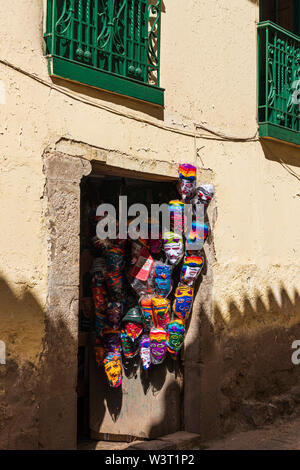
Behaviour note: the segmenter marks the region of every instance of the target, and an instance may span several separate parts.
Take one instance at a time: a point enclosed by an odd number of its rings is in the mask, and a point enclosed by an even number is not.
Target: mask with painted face
[[[170,293],[172,289],[172,278],[171,276],[172,272],[170,266],[162,264],[156,263],[154,266],[154,275],[155,291],[158,296],[165,297],[166,299]]]
[[[103,362],[106,375],[107,375],[108,381],[111,387],[113,388],[117,388],[121,386],[122,382],[122,373],[121,358],[120,354],[108,353],[110,354],[107,354]]]
[[[144,370],[148,370],[150,368],[151,364],[150,344],[150,338],[149,334],[142,336],[140,344],[140,355],[143,367]]]
[[[151,363],[154,364],[160,364],[164,361],[166,353],[167,347],[167,335],[166,331],[162,329],[152,328],[150,332],[150,343]]]
[[[181,164],[179,167],[179,172],[180,190],[182,197],[183,201],[187,203],[195,195],[196,187],[196,174],[197,170],[195,166],[188,164]]]
[[[173,310],[176,316],[184,322],[188,319],[192,308],[193,298],[193,294],[194,292],[192,287],[186,286],[178,286],[175,293],[175,298],[173,306]]]
[[[128,336],[126,331],[122,330],[121,336],[121,340],[123,353],[126,358],[130,359],[136,356],[139,352],[139,341],[132,341],[132,339]]]
[[[203,267],[204,263],[203,258],[199,257],[201,256],[189,256],[185,257],[181,272],[180,278],[180,282],[192,287],[193,286]]]
[[[175,358],[176,358],[182,346],[184,341],[185,329],[183,321],[179,319],[176,319],[168,324],[167,329],[167,349],[174,359]]]
[[[182,236],[176,233],[172,232],[165,232],[163,236],[164,250],[169,263],[173,266],[176,266],[181,260],[183,256],[183,241]]]
[[[108,326],[109,327],[114,330],[119,330],[120,328],[122,318],[123,314],[123,303],[121,302],[110,302],[107,307],[106,322]]]
[[[153,313],[154,325],[156,328],[160,328],[165,329],[171,317],[171,304],[169,300],[168,299],[158,298],[152,298]]]
[[[138,306],[130,309],[127,313],[123,319],[123,324],[125,324],[125,328],[124,328],[128,337],[133,341],[134,341],[142,334],[143,330],[143,322],[141,314],[141,312]]]
[[[206,210],[214,196],[214,189],[213,185],[209,184],[198,186],[196,192],[196,197],[192,200],[196,199],[195,203],[202,204],[205,208]]]
[[[143,324],[145,329],[150,330],[153,326],[153,318],[152,301],[152,297],[148,298],[147,296],[146,298],[142,298],[140,302],[142,312],[142,316]]]

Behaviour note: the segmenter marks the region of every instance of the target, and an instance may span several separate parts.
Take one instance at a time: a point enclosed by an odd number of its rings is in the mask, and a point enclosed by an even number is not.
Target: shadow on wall
[[[288,145],[279,141],[274,141],[266,139],[261,139],[260,142],[266,159],[279,163],[284,166],[289,165],[297,167],[300,167],[299,150],[299,146]]]
[[[300,338],[300,297],[297,291],[291,299],[283,285],[280,291],[280,303],[276,298],[272,288],[267,288],[268,306],[264,303],[258,294],[253,305],[249,298],[244,298],[242,308],[233,301],[228,303],[227,322],[223,318],[219,306],[215,305],[212,318],[208,316],[204,308],[200,305],[198,328],[198,341],[189,345],[185,353],[185,430],[200,434],[203,440],[210,439],[234,430],[267,424],[284,412],[292,412],[295,402],[286,398],[278,399],[278,395],[289,394],[293,388],[300,383],[300,366],[293,365],[291,358],[293,351],[291,347],[293,342]]]
[[[0,449],[28,449],[37,448],[39,430],[38,426],[39,420],[39,400],[38,393],[39,369],[37,365],[26,359],[29,355],[37,338],[41,337],[43,326],[43,313],[40,303],[30,291],[25,291],[21,298],[16,296],[4,279],[0,277],[0,319],[0,339],[5,342],[7,354],[5,366],[0,364]]]
[[[0,449],[12,450],[16,449],[21,450],[51,448],[51,437],[54,433],[65,442],[64,429],[74,426],[74,449],[76,445],[76,409],[72,410],[72,416],[68,416],[68,396],[63,392],[67,387],[70,391],[69,379],[73,385],[73,393],[76,394],[76,377],[68,372],[69,363],[77,360],[77,338],[72,335],[67,326],[67,322],[62,318],[57,319],[56,323],[52,322],[46,326],[49,343],[45,343],[45,314],[39,301],[29,290],[25,291],[22,297],[17,297],[11,289],[4,278],[0,278],[0,296],[1,322],[0,339],[6,343],[7,356],[5,365],[0,365]],[[66,433],[68,441],[62,448],[70,449],[70,434]],[[52,403],[55,412],[53,417],[49,412]],[[28,357],[37,358],[33,363]],[[55,349],[51,344],[51,338],[55,344]],[[59,408],[59,416],[56,415]]]

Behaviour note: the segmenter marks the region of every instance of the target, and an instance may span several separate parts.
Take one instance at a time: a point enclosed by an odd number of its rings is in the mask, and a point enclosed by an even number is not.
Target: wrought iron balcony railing
[[[258,117],[261,137],[268,137],[290,142],[294,144],[300,145],[300,38],[277,25],[269,21],[259,22],[258,29],[259,67],[259,96]]]
[[[49,58],[50,74],[58,76],[108,90],[163,105],[163,89],[159,88],[160,84],[160,42],[161,0],[47,0],[47,24],[45,36],[46,46],[46,53]]]

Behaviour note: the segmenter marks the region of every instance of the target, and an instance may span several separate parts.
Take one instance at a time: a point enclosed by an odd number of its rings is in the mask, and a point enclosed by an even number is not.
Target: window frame
[[[164,88],[133,78],[95,67],[90,64],[79,62],[73,58],[63,57],[55,52],[53,45],[56,37],[54,32],[53,25],[54,21],[50,14],[52,10],[55,0],[44,0],[44,45],[45,43],[44,52],[48,62],[48,72],[51,78],[59,78],[85,85],[105,91],[150,103],[157,106],[164,107]],[[159,62],[160,36],[160,29],[159,29],[158,52],[158,60]],[[160,72],[158,64],[158,74]]]
[[[285,116],[285,124],[278,123],[272,114],[277,113],[277,104],[269,105],[269,94],[271,89],[270,76],[269,61],[277,62],[276,54],[277,52],[275,47],[275,56],[271,57],[269,47],[274,48],[271,38],[272,32],[279,37],[284,37],[284,41],[290,44],[294,44],[298,43],[300,49],[300,35],[287,30],[270,20],[263,20],[263,15],[265,0],[260,0],[260,21],[258,25],[257,35],[258,47],[258,113],[259,135],[261,137],[274,139],[283,142],[295,145],[300,147],[300,128],[298,118],[300,121],[300,104],[299,111],[290,112],[288,103],[282,112]],[[294,23],[296,31],[300,32],[300,6],[298,1],[294,0],[295,16]],[[297,130],[286,124],[295,118],[299,129]],[[276,95],[279,102],[283,97],[275,86]],[[284,82],[285,89],[290,84],[291,80],[295,80],[295,78],[289,80]],[[264,88],[264,94],[263,100],[260,93]],[[263,48],[266,42],[267,50]],[[265,38],[262,36],[265,31]],[[268,75],[269,79],[265,80]],[[281,94],[282,92],[282,84],[281,86]],[[262,61],[263,56],[264,62]]]

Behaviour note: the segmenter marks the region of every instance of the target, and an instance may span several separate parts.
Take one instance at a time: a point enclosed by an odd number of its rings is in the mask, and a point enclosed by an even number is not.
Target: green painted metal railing
[[[300,144],[300,38],[277,25],[269,21],[259,22],[258,29],[259,67],[259,97],[258,118],[260,126],[260,136],[268,136]]]
[[[141,82],[159,87],[161,0],[47,0],[47,26],[45,35],[47,55],[64,59]]]

